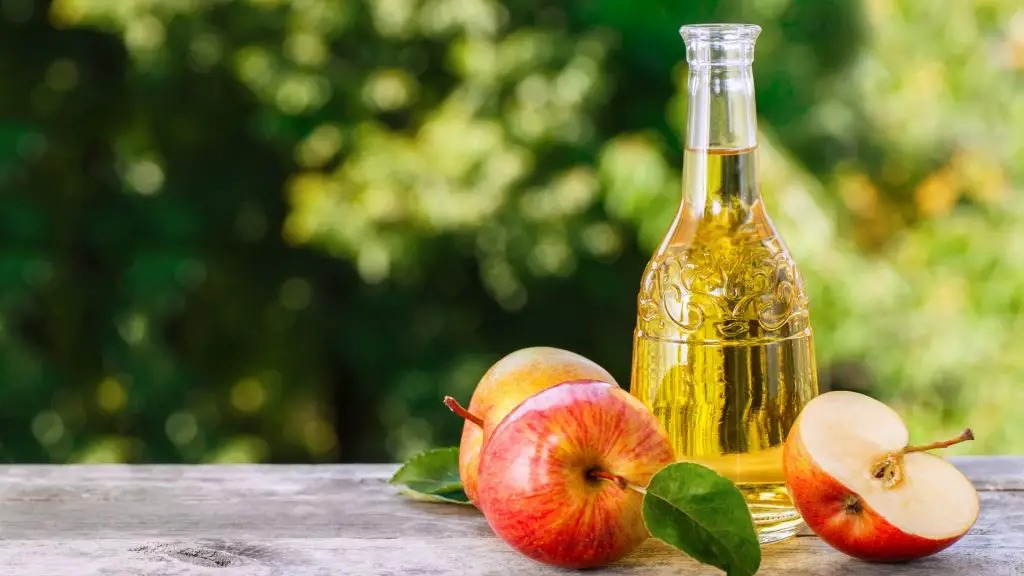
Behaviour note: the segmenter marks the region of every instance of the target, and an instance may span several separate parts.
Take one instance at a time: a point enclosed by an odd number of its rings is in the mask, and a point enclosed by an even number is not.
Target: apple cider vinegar
[[[798,269],[765,211],[758,184],[756,134],[751,62],[757,27],[733,25],[683,27],[690,65],[689,106],[682,203],[672,226],[645,271],[638,299],[638,315],[634,343],[631,390],[664,424],[678,459],[707,465],[735,482],[745,495],[762,542],[773,542],[793,535],[801,521],[785,490],[782,463],[782,445],[801,408],[817,394],[816,369],[807,298]]]

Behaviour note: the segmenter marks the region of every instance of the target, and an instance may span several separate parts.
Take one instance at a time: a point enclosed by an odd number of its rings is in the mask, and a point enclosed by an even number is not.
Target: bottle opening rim
[[[761,32],[761,27],[753,24],[717,23],[710,23],[706,24],[698,24],[684,25],[678,31],[685,41],[700,40],[714,42],[754,41]]]

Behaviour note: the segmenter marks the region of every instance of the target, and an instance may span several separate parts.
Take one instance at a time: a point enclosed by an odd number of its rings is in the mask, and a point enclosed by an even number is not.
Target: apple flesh
[[[837,391],[824,394],[809,402],[792,427],[784,447],[784,464],[787,487],[796,507],[809,527],[827,543],[850,556],[873,561],[904,561],[936,553],[960,539],[976,521],[979,511],[978,494],[968,479],[947,461],[924,450],[942,447],[973,438],[969,430],[958,439],[920,447],[908,447],[908,430],[896,412],[879,401],[857,393]]]
[[[624,556],[649,537],[642,518],[642,496],[627,486],[646,486],[653,475],[675,459],[663,426],[643,404],[613,383],[596,381],[565,382],[537,393],[512,410],[499,424],[487,426],[488,440],[481,458],[479,482],[480,507],[494,532],[518,551],[540,562],[571,568],[586,568],[606,565]]]
[[[481,450],[484,444],[484,428],[487,424],[496,425],[514,408],[527,398],[540,391],[566,381],[589,379],[615,383],[611,375],[599,365],[581,355],[561,349],[548,347],[531,347],[516,351],[504,357],[489,368],[476,387],[467,410],[463,409],[453,400],[446,399],[446,403],[452,410],[466,418],[459,449],[459,472],[465,493],[473,503],[479,505],[477,477]]]

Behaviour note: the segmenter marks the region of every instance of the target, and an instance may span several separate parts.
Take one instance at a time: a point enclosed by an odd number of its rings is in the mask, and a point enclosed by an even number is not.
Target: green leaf
[[[403,486],[400,492],[418,500],[467,504],[469,500],[464,493],[458,472],[458,447],[428,450],[416,455],[407,461],[394,475],[390,480],[391,484]]]
[[[643,515],[645,523],[652,536],[680,549],[698,561],[718,567],[731,576],[750,576],[757,572],[761,559],[760,547],[750,514],[743,496],[735,485],[709,468],[691,463],[678,463],[667,466],[655,475],[647,488],[643,503]]]
[[[463,490],[459,489],[451,492],[436,494],[426,494],[415,491],[406,487],[399,488],[400,493],[414,500],[427,502],[450,503],[465,505],[473,505],[470,501]]]

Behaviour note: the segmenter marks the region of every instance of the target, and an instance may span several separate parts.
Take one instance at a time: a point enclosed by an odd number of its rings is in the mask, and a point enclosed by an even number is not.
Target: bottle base
[[[795,536],[803,522],[799,514],[794,507],[786,491],[785,486],[779,483],[739,483],[738,487],[746,500],[761,544],[768,544],[781,541]]]
[[[759,542],[763,545],[782,541],[794,537],[803,523],[802,519],[794,509],[784,510],[774,508],[770,510],[758,510],[756,506],[752,506],[751,510]]]

